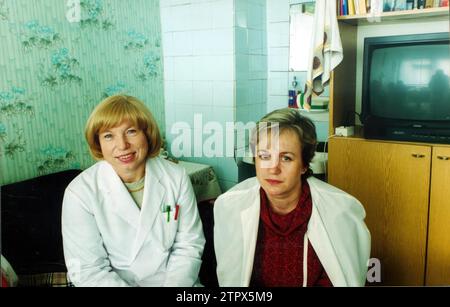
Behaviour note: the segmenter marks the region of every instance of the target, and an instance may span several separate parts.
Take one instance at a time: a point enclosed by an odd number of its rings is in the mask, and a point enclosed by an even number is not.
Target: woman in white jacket
[[[365,212],[361,204],[354,197],[311,176],[309,165],[314,155],[317,142],[314,124],[308,118],[301,116],[295,109],[281,109],[273,112],[262,118],[252,136],[252,148],[255,155],[256,178],[247,179],[219,197],[215,203],[214,212],[214,240],[217,263],[217,273],[220,286],[256,286],[261,287],[284,286],[363,286],[365,283],[370,250],[370,234],[364,222]]]
[[[197,281],[205,241],[193,191],[190,181],[182,167],[158,157],[161,146],[161,139],[158,127],[150,112],[141,101],[133,97],[121,95],[116,95],[105,99],[96,107],[87,121],[85,134],[91,153],[99,162],[87,169],[71,182],[65,191],[62,214],[62,228],[64,252],[69,278],[75,286],[193,286]]]

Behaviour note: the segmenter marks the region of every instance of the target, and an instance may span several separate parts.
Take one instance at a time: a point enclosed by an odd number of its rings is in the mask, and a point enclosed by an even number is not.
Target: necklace
[[[143,189],[145,185],[145,177],[144,177],[139,180],[135,182],[131,183],[125,183],[126,186],[128,191],[131,193],[137,192]]]
[[[130,193],[138,192],[139,191],[143,189],[144,187],[144,185],[136,189],[129,189],[127,188]]]

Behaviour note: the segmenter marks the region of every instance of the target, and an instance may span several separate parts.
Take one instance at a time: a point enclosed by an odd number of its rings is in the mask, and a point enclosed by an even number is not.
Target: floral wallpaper
[[[134,0],[130,1],[108,0],[0,0],[0,185],[7,184],[71,168],[86,168],[94,163],[89,154],[83,133],[85,123],[94,106],[106,97],[119,93],[126,93],[137,97],[144,101],[152,111],[164,136],[164,104],[159,0]],[[69,10],[78,10],[72,12],[77,19],[69,18]]]

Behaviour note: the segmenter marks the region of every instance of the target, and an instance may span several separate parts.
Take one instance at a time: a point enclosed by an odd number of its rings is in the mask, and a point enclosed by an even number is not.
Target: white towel
[[[307,110],[311,110],[311,95],[314,93],[319,96],[324,90],[324,86],[329,82],[331,72],[343,59],[343,51],[336,14],[336,1],[328,0],[316,0],[315,11],[313,26],[312,44],[313,52],[311,52],[309,61],[306,81],[303,107]]]

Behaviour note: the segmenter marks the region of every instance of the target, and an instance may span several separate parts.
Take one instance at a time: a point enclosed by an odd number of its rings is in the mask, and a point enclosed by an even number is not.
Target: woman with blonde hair
[[[86,124],[85,134],[91,154],[98,162],[84,171],[68,185],[64,195],[62,217],[63,247],[69,278],[75,286],[193,286],[197,281],[205,241],[193,191],[190,181],[184,169],[173,163],[158,157],[161,146],[161,137],[156,123],[151,113],[141,101],[131,96],[115,95],[104,100],[94,109]]]
[[[302,116],[295,109],[281,109],[268,114],[259,121],[252,137],[252,147],[255,158],[256,176],[240,183],[218,198],[214,207],[214,241],[217,263],[217,273],[220,286],[250,286],[265,287],[284,286],[288,287],[305,286],[363,286],[365,282],[370,249],[370,234],[364,222],[365,212],[359,201],[350,195],[313,177],[309,165],[314,155],[317,142],[315,127],[311,120]]]

